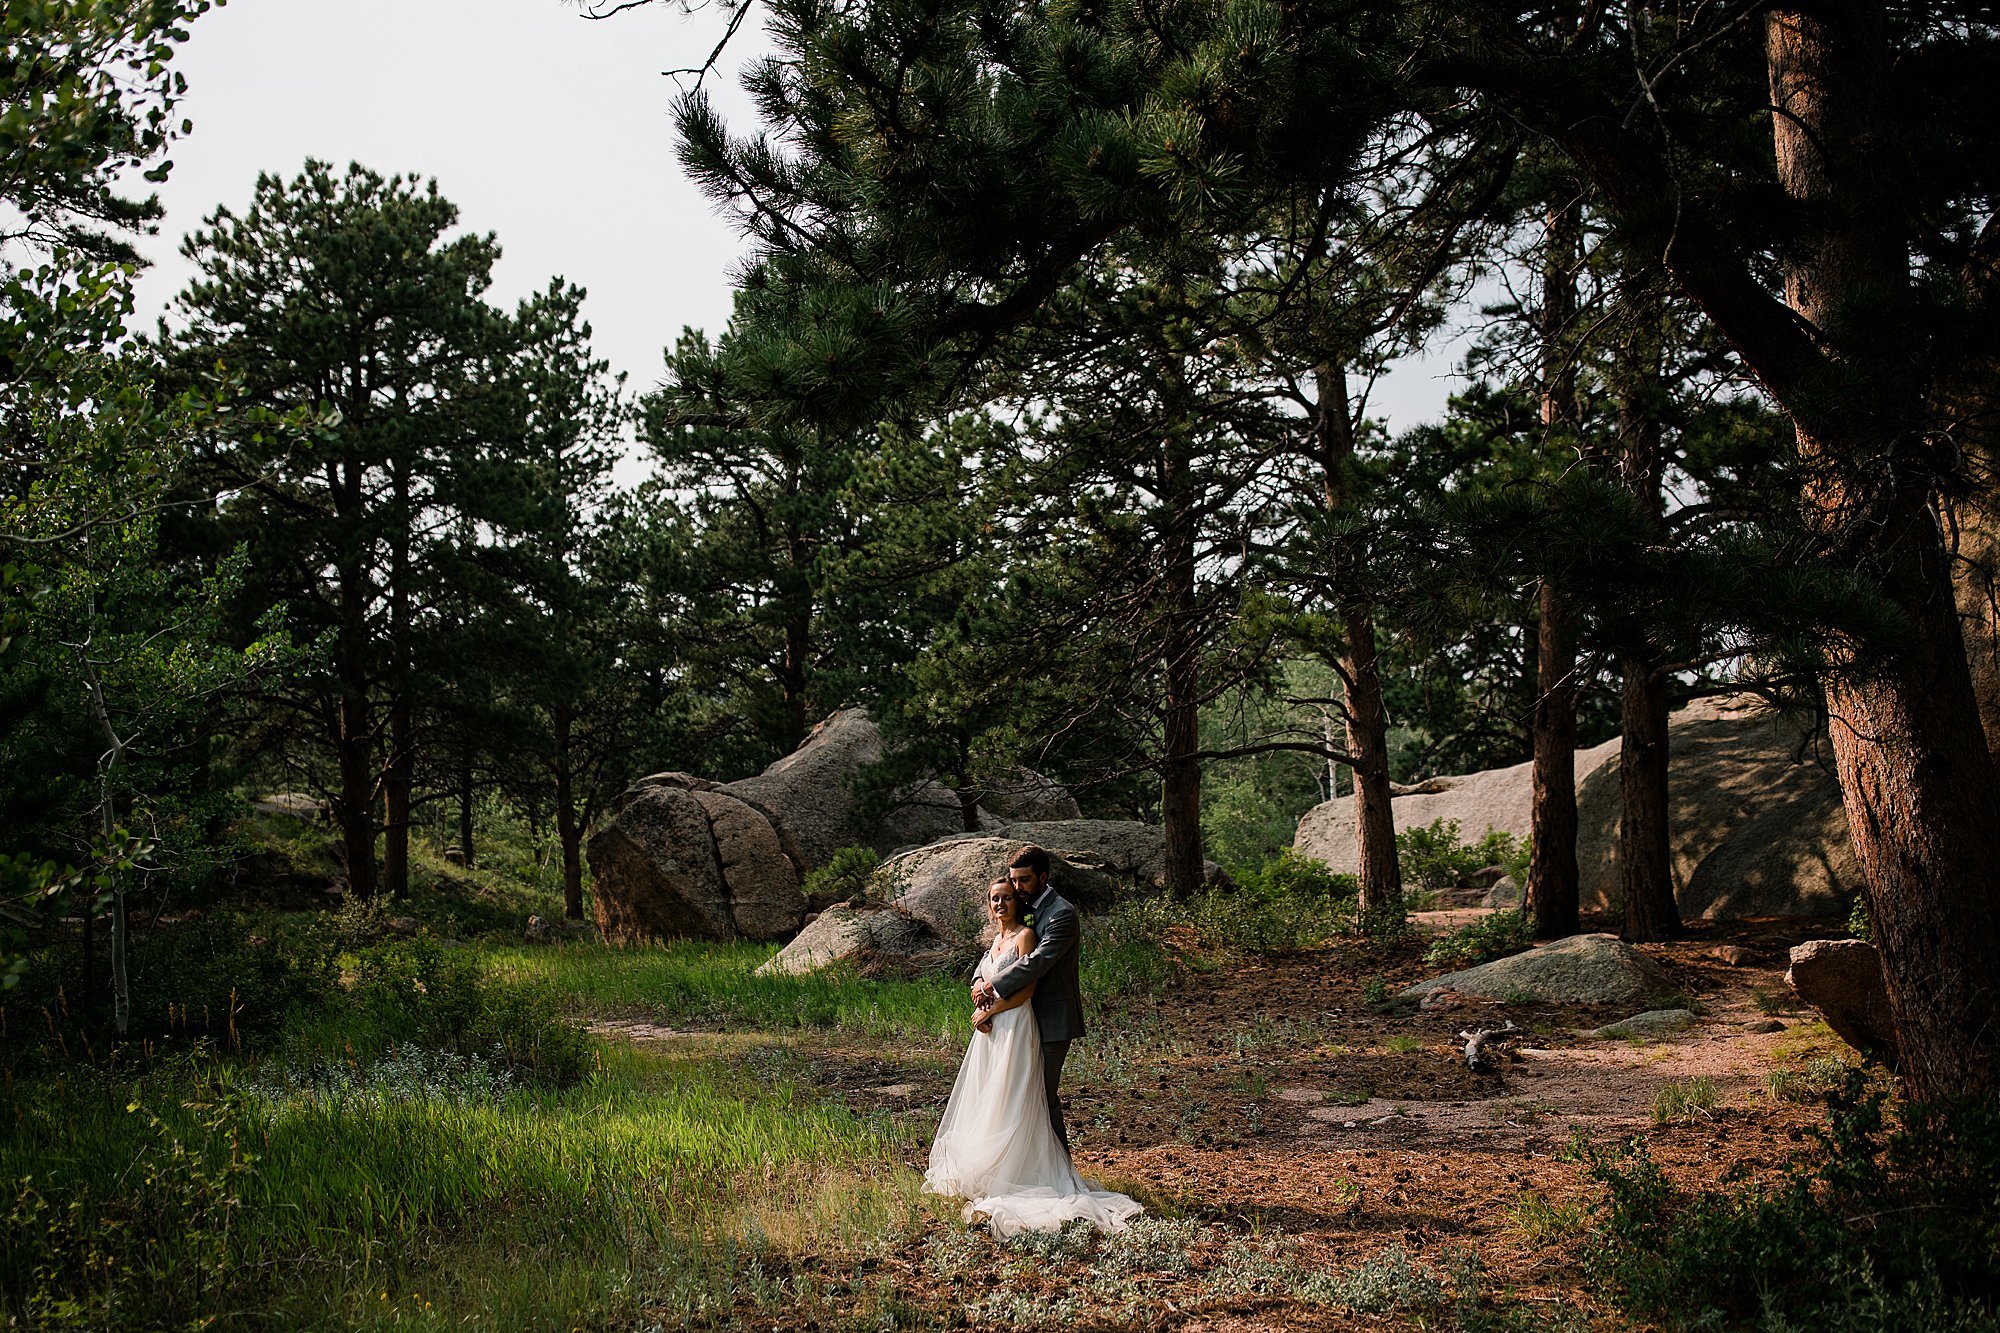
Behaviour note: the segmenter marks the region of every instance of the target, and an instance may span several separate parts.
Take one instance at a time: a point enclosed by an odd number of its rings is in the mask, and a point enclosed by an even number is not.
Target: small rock
[[[1741,967],[1750,965],[1756,961],[1757,955],[1750,949],[1735,945],[1722,945],[1709,950],[1709,956],[1731,967]]]
[[[1420,1009],[1426,1011],[1435,1011],[1459,1008],[1465,1004],[1465,997],[1455,990],[1447,989],[1438,989],[1425,994],[1420,1001]]]
[[[467,864],[464,848],[456,844],[448,844],[443,850],[443,856],[447,863],[460,866]]]
[[[876,1095],[892,1098],[906,1098],[915,1094],[918,1090],[917,1085],[910,1083],[899,1083],[879,1087],[872,1090]]]
[[[1510,875],[1503,874],[1488,887],[1481,901],[1482,906],[1502,909],[1519,907],[1523,900],[1522,888]]]
[[[1787,1025],[1779,1019],[1767,1017],[1748,1021],[1744,1025],[1744,1031],[1753,1034],[1769,1034],[1787,1030]]]
[[[392,933],[403,936],[415,936],[419,930],[419,923],[414,917],[402,916],[389,919],[385,924],[388,930]]]
[[[1693,1024],[1695,1016],[1691,1011],[1683,1009],[1669,1009],[1643,1012],[1627,1019],[1595,1029],[1592,1035],[1603,1038],[1624,1038],[1638,1036],[1660,1036],[1684,1030]]]
[[[557,938],[557,931],[554,924],[537,915],[531,915],[528,919],[523,935],[524,941],[531,944],[552,944]]]
[[[1879,955],[1873,945],[1861,940],[1810,940],[1791,949],[1786,981],[1803,1001],[1819,1011],[1831,1029],[1867,1057],[1894,1065],[1899,1054]]]

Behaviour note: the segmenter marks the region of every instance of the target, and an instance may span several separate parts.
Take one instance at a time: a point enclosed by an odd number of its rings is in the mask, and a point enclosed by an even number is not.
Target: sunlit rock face
[[[1670,724],[1669,817],[1673,871],[1681,913],[1685,918],[1778,915],[1844,917],[1863,880],[1851,846],[1844,807],[1825,741],[1741,696],[1697,701],[1674,714]],[[1491,828],[1526,839],[1532,805],[1531,765],[1432,779],[1393,798],[1396,828],[1423,827],[1438,819],[1457,820],[1462,840],[1475,842]],[[1579,823],[1578,852],[1583,907],[1616,910],[1620,901],[1618,740],[1576,754]],[[1312,809],[1301,821],[1294,846],[1338,871],[1353,873],[1356,856],[1352,800],[1344,797]]]

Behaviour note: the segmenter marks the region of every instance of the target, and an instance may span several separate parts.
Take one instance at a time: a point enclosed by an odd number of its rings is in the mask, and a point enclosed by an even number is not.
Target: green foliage
[[[1234,876],[1239,891],[1259,900],[1322,897],[1330,901],[1354,897],[1359,889],[1354,875],[1332,872],[1324,862],[1308,856],[1292,847],[1282,847],[1266,857],[1262,863],[1236,872]]]
[[[1508,909],[1495,911],[1441,937],[1428,947],[1424,956],[1427,963],[1457,969],[1473,966],[1525,950],[1532,945],[1534,938],[1534,921],[1523,909]]]
[[[68,1189],[60,1174],[11,1176],[5,1235],[0,1241],[1,1306],[40,1329],[167,1328],[198,1327],[253,1287],[256,1275],[237,1269],[240,1253],[234,1241],[258,1161],[245,1142],[239,1115],[229,1108],[209,1106],[172,1124],[135,1102],[125,1108],[127,1118],[144,1123],[136,1135],[120,1125],[131,1152],[112,1191]]]
[[[1872,941],[1872,926],[1868,912],[1865,895],[1857,895],[1848,915],[1847,928],[1853,938],[1864,941]]]
[[[294,1058],[308,1057],[316,1048],[322,1057],[353,1059],[407,1046],[480,1058],[522,1080],[561,1088],[579,1081],[588,1071],[592,1050],[578,1022],[558,1016],[556,997],[543,987],[498,983],[487,975],[476,957],[462,950],[445,950],[429,939],[365,947],[354,955],[353,979],[343,1004],[329,1013],[327,1026],[295,1032],[286,1047]]]
[[[1829,1100],[1829,1125],[1814,1132],[1816,1152],[1791,1164],[1776,1183],[1684,1187],[1669,1180],[1638,1139],[1623,1150],[1604,1151],[1579,1138],[1569,1153],[1602,1188],[1581,1251],[1594,1282],[1628,1314],[1662,1322],[1667,1328],[1933,1330],[1989,1328],[2000,1315],[2000,1174],[2000,1109],[1982,1101],[1935,1109],[1906,1103],[1888,1117],[1883,1090],[1857,1072]]]
[[[802,886],[804,894],[810,901],[844,902],[867,894],[871,877],[879,864],[879,857],[873,849],[863,846],[850,846],[837,849],[824,865],[807,873]]]
[[[901,1160],[910,1142],[895,1126],[816,1099],[810,1086],[780,1072],[760,1078],[712,1061],[625,1047],[609,1054],[588,1085],[560,1091],[472,1077],[466,1064],[417,1057],[365,1062],[347,1082],[291,1077],[299,1068],[273,1055],[247,1069],[202,1058],[161,1063],[137,1076],[69,1076],[6,1085],[0,1100],[0,1319],[33,1328],[352,1327],[408,1322],[422,1326],[631,1327],[657,1309],[728,1311],[753,1290],[766,1228],[813,1252],[846,1256],[908,1235],[925,1217]]]
[[[1511,834],[1489,828],[1477,843],[1467,844],[1461,840],[1459,821],[1441,818],[1428,825],[1403,830],[1397,834],[1398,853],[1405,879],[1429,890],[1464,886],[1475,872],[1494,865],[1508,866],[1510,874],[1517,859],[1524,875],[1526,847],[1518,847]]]
[[[9,109],[0,123],[0,189],[18,216],[7,219],[10,236],[46,246],[62,246],[107,259],[136,263],[136,255],[124,236],[161,216],[157,198],[131,199],[120,193],[135,171],[148,183],[164,180],[172,164],[158,159],[190,126],[174,116],[186,82],[170,65],[191,21],[212,7],[205,0],[36,0],[0,10],[0,105]]]

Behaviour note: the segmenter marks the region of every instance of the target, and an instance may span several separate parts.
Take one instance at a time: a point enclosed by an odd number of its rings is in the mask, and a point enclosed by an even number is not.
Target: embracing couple
[[[986,1220],[1000,1238],[1025,1230],[1048,1230],[1080,1217],[1108,1230],[1121,1229],[1142,1207],[1125,1195],[1102,1190],[1078,1175],[1071,1161],[1059,1094],[1060,1073],[1072,1041],[1083,1035],[1079,971],[1079,925],[1075,908],[1050,886],[1048,852],[1026,845],[1011,856],[1007,874],[988,885],[986,901],[992,938],[972,981],[973,1034],[936,1135],[925,1179],[926,1191],[965,1197],[967,1221]]]

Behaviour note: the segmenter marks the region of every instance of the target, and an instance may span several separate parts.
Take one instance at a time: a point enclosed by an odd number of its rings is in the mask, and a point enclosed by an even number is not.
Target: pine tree
[[[233,494],[218,516],[218,541],[248,541],[253,556],[243,603],[248,617],[282,602],[297,640],[326,643],[327,671],[275,701],[298,720],[283,730],[310,738],[311,753],[331,759],[331,805],[342,832],[348,890],[359,899],[405,890],[409,825],[417,758],[417,663],[436,546],[451,530],[444,513],[450,478],[492,434],[491,368],[506,339],[505,320],[482,300],[498,250],[490,236],[452,235],[458,211],[429,184],[311,161],[294,181],[263,175],[244,214],[220,208],[183,246],[200,273],[176,302],[186,325],[171,338],[183,366],[220,365],[241,380],[247,401],[283,410],[325,404],[339,417],[308,449],[287,449],[274,440],[216,448],[206,460],[208,482]],[[389,834],[388,855],[378,876],[377,831]]]

